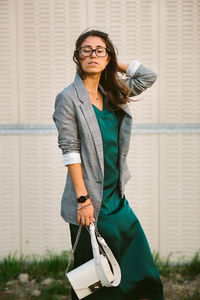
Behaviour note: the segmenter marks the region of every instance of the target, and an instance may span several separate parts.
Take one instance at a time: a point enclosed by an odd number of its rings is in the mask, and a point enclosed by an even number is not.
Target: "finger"
[[[82,216],[81,221],[81,225],[84,226],[85,226],[85,220]]]
[[[92,217],[90,217],[90,224],[94,223],[94,218]]]
[[[87,227],[88,226],[90,225],[90,220],[91,219],[87,218],[85,223]]]
[[[94,217],[92,216],[89,218],[90,222],[90,223],[94,223],[95,221]]]

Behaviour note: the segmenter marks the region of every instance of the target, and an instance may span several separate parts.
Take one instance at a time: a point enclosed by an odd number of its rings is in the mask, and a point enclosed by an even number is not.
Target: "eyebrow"
[[[92,46],[90,45],[84,45],[81,47],[88,47],[92,48]],[[106,48],[102,45],[98,45],[95,47],[101,47]]]

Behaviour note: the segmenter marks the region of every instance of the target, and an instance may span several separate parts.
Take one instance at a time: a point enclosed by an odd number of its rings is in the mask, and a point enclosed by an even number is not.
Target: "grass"
[[[155,252],[153,253],[153,257],[156,265],[157,265],[160,275],[173,279],[177,273],[181,274],[182,276],[186,278],[191,279],[195,277],[199,274],[200,274],[200,250],[196,251],[193,257],[190,261],[181,261],[181,259],[176,263],[172,263],[171,261],[171,257],[174,253],[170,253],[166,258],[161,258],[159,254],[160,253]]]
[[[41,257],[37,256],[25,256],[23,255],[19,258],[16,257],[16,255],[9,255],[3,259],[0,263],[0,282],[6,283],[9,280],[16,279],[20,273],[28,273],[31,281],[31,279],[35,278],[39,281],[45,278],[49,277],[63,280],[64,270],[67,264],[70,252],[63,251],[59,254],[47,252],[47,254]]]
[[[58,295],[68,295],[70,293],[70,289],[69,285],[66,284],[66,281],[62,281],[64,282],[54,282],[50,285],[48,286],[42,287],[41,292],[42,290],[42,295],[44,298],[51,299],[49,298],[53,296],[56,297]]]
[[[154,251],[153,254],[154,261],[159,271],[160,275],[162,275],[166,277],[170,277],[171,273],[173,273],[174,269],[172,266],[171,261],[170,263],[170,258],[172,255],[172,253],[170,253],[167,257],[163,259],[164,258],[161,258],[159,253]]]
[[[16,279],[20,273],[29,273],[30,279],[37,278],[39,281],[47,277],[55,278],[62,280],[64,273],[71,251],[64,251],[59,254],[47,252],[45,256],[26,256],[22,255],[19,259],[16,255],[9,255],[3,259],[0,263],[0,282],[4,283],[12,279]],[[200,274],[200,251],[197,251],[189,262],[178,262],[175,264],[171,264],[171,260],[172,252],[166,258],[161,258],[158,252],[153,252],[154,261],[158,268],[160,274],[166,277],[173,277],[173,274],[178,273],[185,277],[194,277]]]
[[[70,286],[65,278],[64,274],[71,251],[64,251],[59,254],[47,252],[45,256],[26,256],[22,255],[19,259],[16,255],[9,255],[3,259],[0,263],[0,292],[3,292],[5,290],[6,282],[11,281],[17,279],[20,273],[25,273],[29,274],[29,281],[35,279],[40,285],[39,289],[42,293],[40,297],[37,297],[37,299],[46,300],[57,300],[59,295],[70,295]],[[43,279],[50,278],[55,279],[50,285],[46,286],[40,284]],[[19,283],[20,289],[23,290],[23,293],[27,294],[26,288],[26,284]],[[5,299],[17,299],[12,294]],[[27,296],[26,299],[33,299]]]
[[[59,254],[47,252],[46,255],[41,257],[37,256],[22,256],[18,259],[16,255],[9,255],[0,262],[0,292],[5,290],[6,282],[17,279],[18,275],[21,273],[29,273],[29,280],[35,279],[40,286],[39,288],[42,293],[37,299],[46,300],[44,299],[53,300],[57,300],[59,295],[68,295],[70,292],[70,287],[64,275],[65,269],[71,252],[64,251]],[[172,252],[167,257],[163,258],[160,257],[159,253],[153,252],[153,256],[155,263],[157,266],[160,274],[166,278],[172,279],[175,278],[178,272],[185,279],[191,279],[200,274],[200,251],[197,251],[191,260],[186,262],[178,262],[175,264],[171,262]],[[198,289],[180,299],[183,300],[187,300],[200,299],[200,293]],[[41,286],[41,281],[48,277],[49,277],[55,280],[48,286]],[[22,289],[26,290],[26,285],[20,284]],[[33,299],[28,297],[25,299]],[[10,296],[10,299],[15,299]]]
[[[187,262],[184,266],[184,267],[179,266],[183,269],[181,269],[181,273],[183,276],[187,276],[194,277],[199,274],[200,274],[200,251],[196,252],[193,258],[190,262]]]

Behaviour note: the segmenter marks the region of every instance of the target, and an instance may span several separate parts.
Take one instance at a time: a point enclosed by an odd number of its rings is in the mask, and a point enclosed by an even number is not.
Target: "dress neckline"
[[[98,109],[96,110],[102,113],[104,112],[104,96],[102,97],[102,101],[103,109],[101,111],[96,105],[92,104],[94,108]]]

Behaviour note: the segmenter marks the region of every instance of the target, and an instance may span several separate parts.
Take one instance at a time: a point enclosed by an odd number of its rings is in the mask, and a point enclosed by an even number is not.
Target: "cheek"
[[[86,63],[84,59],[78,61],[80,62],[82,68],[84,68],[84,67]]]
[[[109,63],[110,59],[109,55],[107,58],[107,65]]]
[[[106,67],[109,62],[109,57],[106,57],[104,61],[104,64]]]
[[[103,62],[103,65],[106,66],[109,62],[108,58],[105,58]]]
[[[105,66],[104,64],[105,68],[106,68],[109,62],[107,59],[105,62]]]

